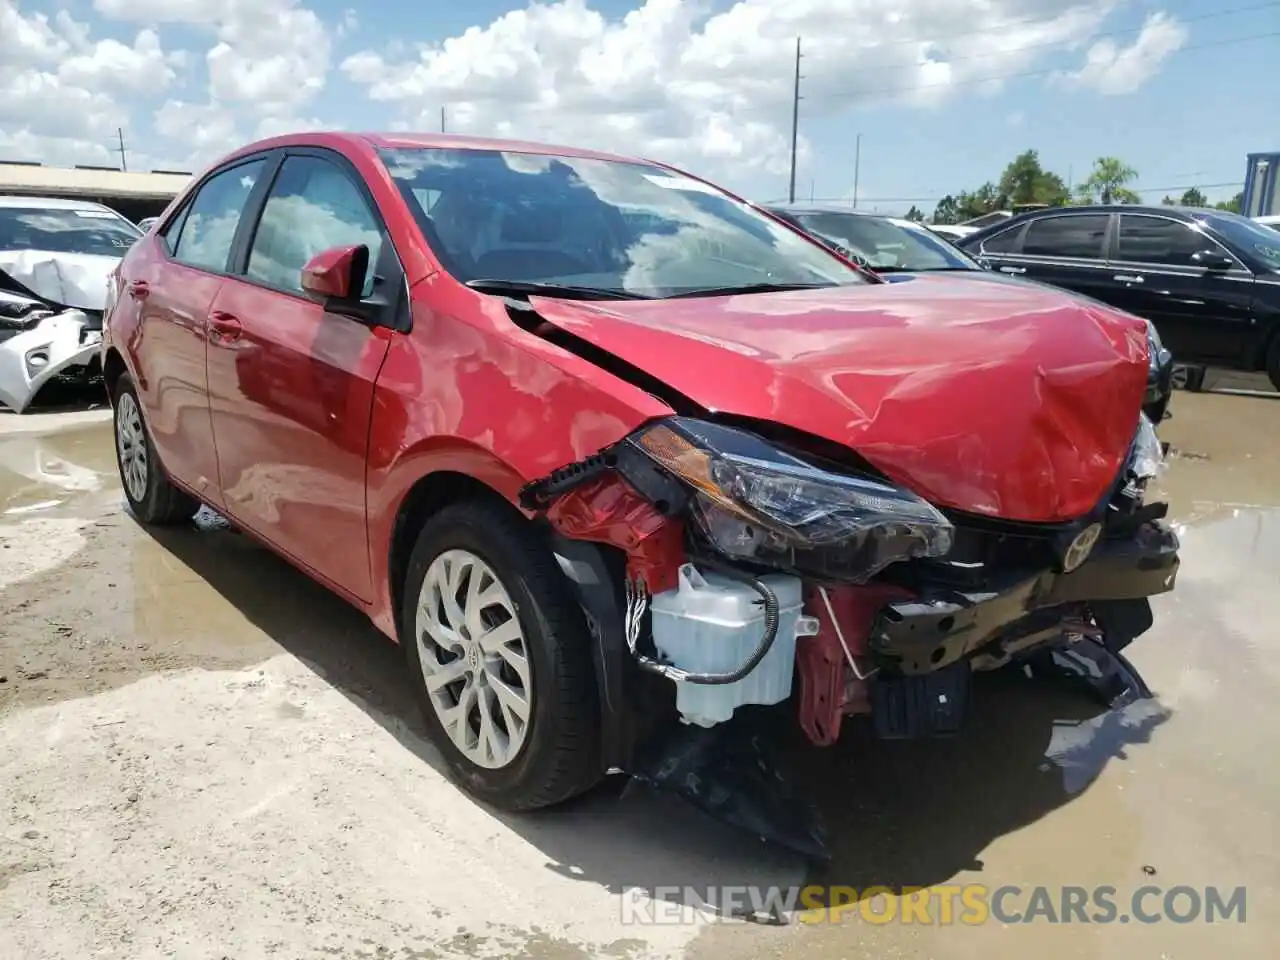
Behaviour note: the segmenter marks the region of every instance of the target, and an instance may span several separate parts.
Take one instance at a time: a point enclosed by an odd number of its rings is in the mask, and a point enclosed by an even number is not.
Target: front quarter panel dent
[[[669,406],[574,355],[514,326],[499,299],[472,294],[436,274],[415,287],[413,333],[394,338],[376,386],[367,473],[371,556],[380,595],[372,615],[381,630],[395,637],[389,558],[397,514],[411,488],[426,475],[446,470],[472,477],[517,506],[521,487],[563,465],[573,463],[621,439],[648,420],[671,413]],[[428,297],[440,308],[427,306]]]

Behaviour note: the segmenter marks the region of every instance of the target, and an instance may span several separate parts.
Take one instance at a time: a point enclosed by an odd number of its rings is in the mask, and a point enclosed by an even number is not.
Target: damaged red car
[[[363,610],[403,647],[431,737],[469,792],[509,809],[543,808],[585,791],[613,769],[669,787],[765,835],[771,800],[749,800],[761,736],[728,737],[743,724],[797,726],[817,745],[833,744],[850,714],[888,738],[952,733],[963,721],[974,673],[1015,663],[1036,676],[1079,675],[1110,701],[1146,692],[1120,651],[1153,624],[1149,598],[1174,588],[1179,542],[1146,492],[1164,453],[1142,408],[1148,370],[1148,335],[1141,320],[1046,288],[923,275],[911,284],[886,283],[708,182],[659,163],[532,144],[427,136],[312,133],[256,142],[204,171],[114,271],[102,350],[127,505],[143,524],[188,522],[203,503]],[[801,826],[793,847],[820,847],[820,834]],[[737,784],[711,797],[719,775]]]

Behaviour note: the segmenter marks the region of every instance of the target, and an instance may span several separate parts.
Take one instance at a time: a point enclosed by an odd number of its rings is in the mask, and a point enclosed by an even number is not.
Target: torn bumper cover
[[[75,368],[89,366],[97,356],[101,339],[101,332],[92,316],[81,310],[68,310],[61,313],[43,315],[21,325],[0,315],[0,403],[19,413],[27,408],[41,388],[54,378]]]

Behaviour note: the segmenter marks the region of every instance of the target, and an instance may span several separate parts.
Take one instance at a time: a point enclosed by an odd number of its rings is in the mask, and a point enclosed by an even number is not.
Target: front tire
[[[141,412],[141,403],[129,374],[125,373],[118,379],[114,392],[114,428],[117,462],[123,490],[131,511],[140,522],[146,525],[173,525],[191,520],[199,508],[199,502],[171,483],[161,466]]]
[[[582,615],[549,548],[529,523],[504,506],[469,501],[447,507],[424,524],[409,561],[401,610],[401,638],[428,733],[464,789],[486,802],[514,812],[560,803],[591,788],[602,778],[597,697],[589,635]]]
[[[1207,368],[1200,365],[1177,364],[1174,369],[1171,384],[1174,389],[1181,389],[1191,392],[1198,393],[1203,391]]]

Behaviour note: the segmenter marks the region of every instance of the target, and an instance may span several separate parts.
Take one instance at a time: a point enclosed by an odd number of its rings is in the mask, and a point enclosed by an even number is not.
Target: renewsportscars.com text
[[[780,887],[741,886],[628,888],[621,900],[623,924],[652,925],[696,923],[701,916],[792,916],[801,922],[818,924],[851,923],[977,926],[993,921],[1003,924],[1217,923],[1246,921],[1246,888],[1144,885],[1126,893],[1112,886],[1038,886],[958,884],[907,888],[830,886]]]

